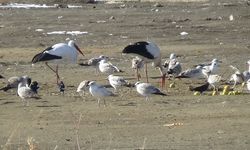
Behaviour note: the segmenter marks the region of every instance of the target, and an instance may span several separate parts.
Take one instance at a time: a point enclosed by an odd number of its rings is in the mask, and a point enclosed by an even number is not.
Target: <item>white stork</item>
[[[58,74],[58,64],[65,64],[70,63],[74,64],[77,62],[77,58],[78,54],[77,51],[84,56],[83,52],[82,52],[72,39],[68,43],[68,44],[63,43],[59,43],[47,48],[43,51],[42,52],[37,54],[33,57],[32,62],[33,64],[38,62],[45,61],[46,66],[47,66],[56,74],[57,78],[57,83],[58,85],[59,81],[60,78]],[[56,69],[53,69],[50,65],[49,67],[48,62],[52,62],[56,64]]]
[[[162,80],[161,81],[161,85],[162,89],[165,85],[165,83],[166,71],[161,64],[161,55],[159,47],[154,43],[150,42],[142,41],[141,42],[137,42],[133,44],[127,46],[123,49],[122,53],[125,53],[137,55],[139,57],[145,62],[145,70],[147,82],[148,83],[147,65],[147,63],[149,63],[153,62],[154,67],[155,67],[159,68],[161,75]]]

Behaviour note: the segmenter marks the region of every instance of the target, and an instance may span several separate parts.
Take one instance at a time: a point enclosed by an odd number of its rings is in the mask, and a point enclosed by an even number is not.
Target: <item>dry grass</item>
[[[11,0],[0,0],[0,3],[4,4],[7,3],[11,2]]]
[[[18,123],[12,131],[5,144],[3,147],[3,150],[8,150],[9,148],[9,146],[11,146],[13,138],[17,137],[15,135],[17,131],[18,131],[20,127],[20,123]]]
[[[78,118],[77,114],[74,114],[72,110],[73,124],[74,122],[74,129],[76,138],[76,142],[77,150],[81,150],[79,138],[79,135],[80,125],[82,118],[83,115],[80,113]]]
[[[29,147],[29,150],[40,150],[38,148],[38,144],[36,140],[32,137],[28,137],[27,139],[27,143]]]

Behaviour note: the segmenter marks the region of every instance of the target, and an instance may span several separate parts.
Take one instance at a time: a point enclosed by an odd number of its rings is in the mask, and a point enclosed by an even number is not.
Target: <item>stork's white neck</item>
[[[74,47],[74,41],[72,40],[71,39],[68,43],[69,46]]]

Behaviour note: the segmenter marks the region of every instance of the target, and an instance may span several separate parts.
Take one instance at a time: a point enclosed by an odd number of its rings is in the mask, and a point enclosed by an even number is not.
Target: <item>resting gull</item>
[[[99,68],[100,72],[108,74],[108,75],[119,72],[124,72],[121,70],[116,66],[107,61],[107,60],[104,59],[100,61],[99,64]]]
[[[77,89],[77,93],[78,92],[80,96],[84,96],[86,91],[89,90],[89,86],[88,85],[90,81],[86,80],[82,81],[79,85]]]
[[[107,56],[101,55],[98,57],[94,57],[88,60],[88,65],[91,66],[95,67],[96,71],[96,75],[98,71],[99,62],[104,59],[107,60],[109,60],[109,57]]]
[[[16,88],[17,88],[19,83],[25,80],[26,81],[28,82],[28,85],[30,85],[31,80],[28,76],[24,75],[26,76],[15,76],[11,77],[6,81],[8,81],[6,85],[7,86],[5,86],[1,88],[0,89],[1,90],[5,91],[5,92],[9,90],[9,89]]]
[[[27,80],[25,80],[27,81],[23,80],[19,82],[18,87],[18,91],[17,89],[18,96],[22,99],[24,107],[25,106],[29,106],[29,102],[28,99],[33,98],[38,99],[37,95],[38,94],[34,92],[28,85]]]

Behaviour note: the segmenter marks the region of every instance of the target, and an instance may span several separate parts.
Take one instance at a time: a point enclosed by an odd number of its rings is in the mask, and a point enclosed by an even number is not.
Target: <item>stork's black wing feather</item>
[[[39,53],[33,57],[32,62],[33,63],[40,62],[41,61],[45,61],[57,59],[62,59],[62,57],[61,56],[51,55],[52,54],[41,52],[43,53]]]

